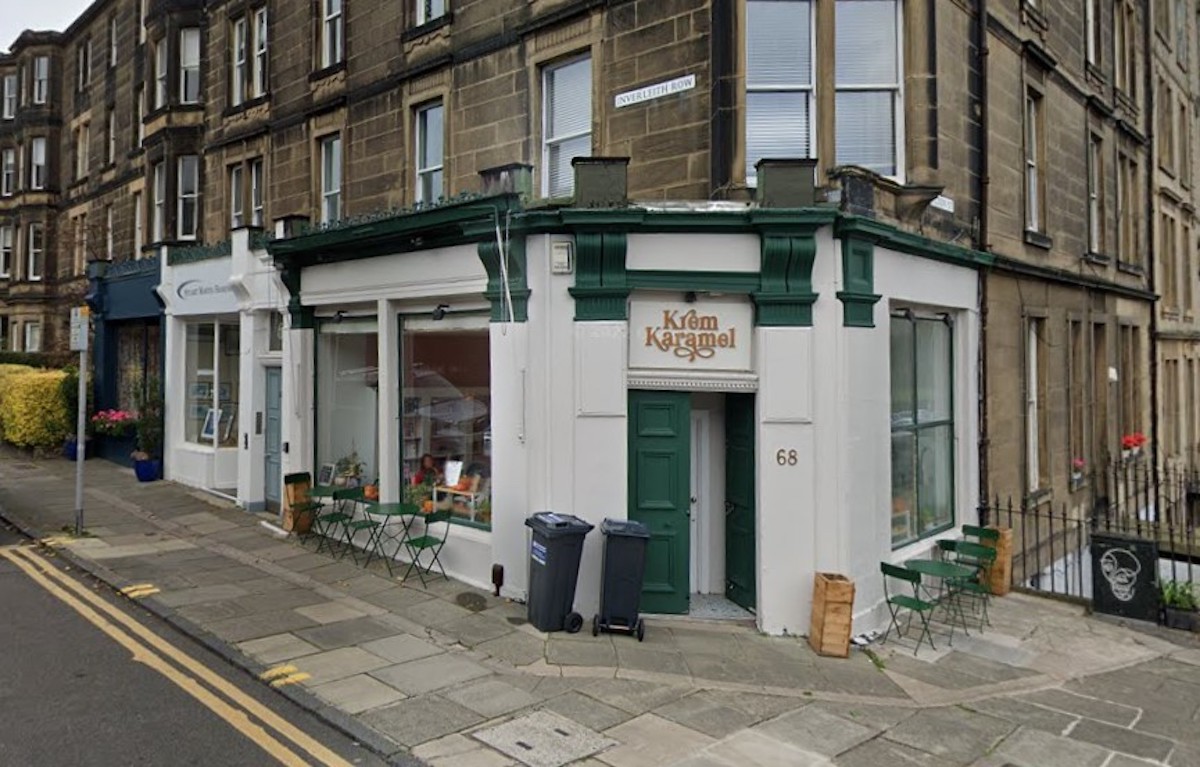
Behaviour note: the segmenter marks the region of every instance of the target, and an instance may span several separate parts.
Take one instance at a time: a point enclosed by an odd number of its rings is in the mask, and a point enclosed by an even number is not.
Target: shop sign
[[[750,344],[751,340],[752,310],[745,300],[705,298],[692,303],[686,302],[638,299],[633,302],[630,312],[630,367],[717,370],[751,370]]]
[[[228,258],[178,265],[173,270],[173,284],[169,296],[175,314],[200,314],[231,313],[239,311],[239,301],[230,282],[231,263]]]

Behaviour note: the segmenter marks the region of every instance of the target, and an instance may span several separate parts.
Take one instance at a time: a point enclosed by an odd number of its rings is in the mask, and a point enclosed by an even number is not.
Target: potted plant
[[[433,477],[429,475],[424,482],[408,484],[403,489],[403,503],[414,505],[420,508],[422,512],[427,512],[432,510],[432,503]]]
[[[162,470],[163,422],[163,404],[158,381],[150,378],[137,392],[137,414],[135,422],[137,449],[130,454],[134,464],[135,473],[139,481],[148,482],[160,478]]]
[[[1122,459],[1129,460],[1140,456],[1142,452],[1142,447],[1148,442],[1148,438],[1141,432],[1134,432],[1123,436],[1121,440],[1122,454]]]
[[[338,460],[335,467],[335,486],[356,487],[361,484],[361,475],[365,464],[353,449],[351,453]]]
[[[1163,582],[1160,587],[1160,593],[1163,612],[1164,624],[1169,627],[1192,631],[1196,630],[1197,598],[1194,584],[1189,581],[1183,582],[1172,580]]]

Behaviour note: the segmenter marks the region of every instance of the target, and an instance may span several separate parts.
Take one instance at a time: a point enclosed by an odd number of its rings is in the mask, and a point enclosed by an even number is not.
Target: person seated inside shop
[[[413,475],[412,482],[413,485],[431,485],[440,484],[443,478],[443,474],[432,454],[426,453],[421,457],[420,466],[417,472]]]

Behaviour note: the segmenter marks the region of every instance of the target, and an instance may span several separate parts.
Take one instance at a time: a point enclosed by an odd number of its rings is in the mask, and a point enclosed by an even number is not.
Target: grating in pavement
[[[479,612],[487,608],[487,601],[483,596],[470,592],[462,592],[457,595],[455,600],[458,605],[473,612]]]
[[[616,744],[616,742],[566,718],[548,711],[537,711],[526,716],[512,720],[496,727],[475,732],[473,737],[530,767],[558,767],[587,757]]]

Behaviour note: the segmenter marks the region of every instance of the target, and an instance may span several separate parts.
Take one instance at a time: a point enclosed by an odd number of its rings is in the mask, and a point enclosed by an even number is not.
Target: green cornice
[[[816,253],[815,231],[817,226],[789,229],[789,233],[762,234],[760,250],[760,287],[752,294],[755,304],[755,324],[759,326],[779,326],[806,327],[812,325],[812,306],[819,296],[812,289],[812,274]]]
[[[840,215],[834,225],[834,236],[840,239],[855,238],[869,241],[887,248],[912,255],[972,268],[992,265],[995,259],[992,254],[939,241],[901,230],[873,219],[850,215]]]
[[[315,329],[315,315],[313,307],[302,305],[300,288],[301,284],[301,268],[294,266],[285,266],[280,272],[280,278],[289,293],[288,304],[288,310],[292,320],[291,329]]]
[[[173,266],[231,256],[231,242],[225,241],[211,245],[199,245],[180,247],[168,247],[167,252],[167,264]]]
[[[479,256],[487,272],[488,278],[487,287],[484,294],[491,304],[491,321],[496,322],[508,321],[509,317],[504,308],[507,300],[512,302],[512,320],[518,322],[526,322],[528,318],[528,301],[530,294],[527,277],[526,240],[524,236],[511,236],[506,251],[507,259],[502,270],[499,244],[494,237],[479,243],[477,247]],[[508,281],[507,296],[504,288],[504,276],[506,270]]]
[[[760,283],[760,276],[758,272],[688,271],[653,270],[632,270],[627,273],[627,280],[630,287],[651,290],[684,291],[703,291],[733,293],[751,293],[759,289]]]
[[[838,292],[837,297],[843,304],[843,325],[850,327],[874,327],[873,313],[875,305],[882,297],[874,292],[873,269],[874,243],[869,240],[847,237],[841,240],[842,250],[842,273],[844,290]]]
[[[575,317],[576,321],[617,320],[627,319],[627,301],[630,290],[626,269],[627,237],[625,230],[608,231],[603,229],[586,228],[575,233],[576,264],[575,285],[568,290],[575,299]]]

